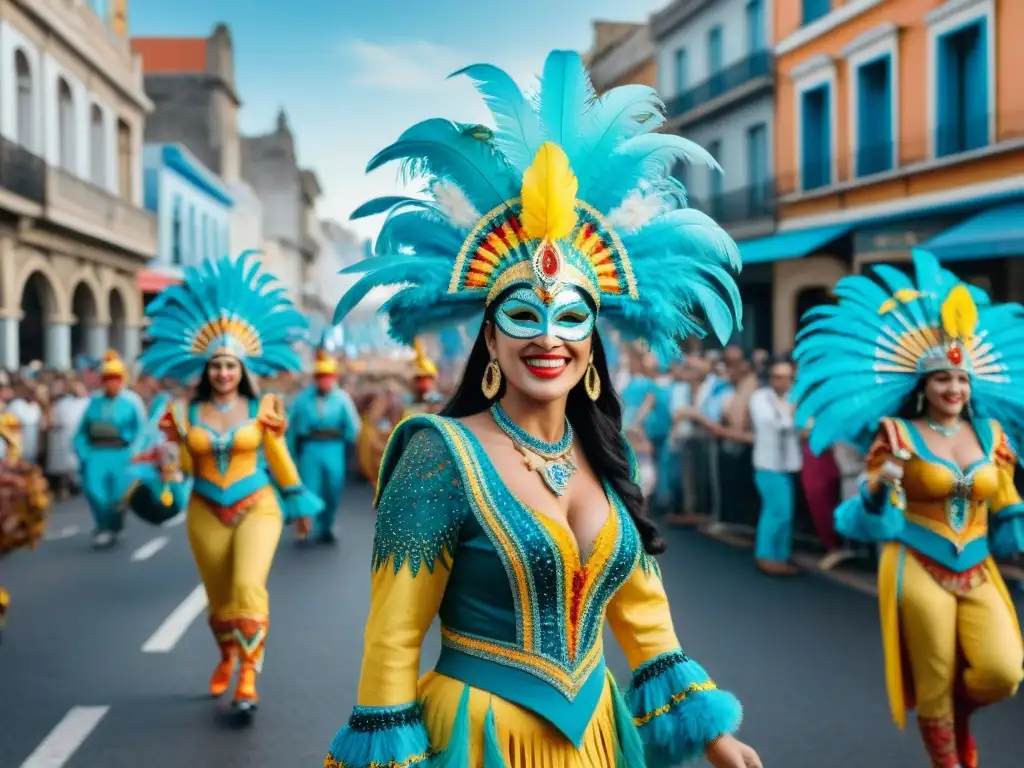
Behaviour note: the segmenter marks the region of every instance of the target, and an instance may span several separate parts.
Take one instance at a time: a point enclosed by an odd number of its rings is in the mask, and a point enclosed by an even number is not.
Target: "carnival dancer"
[[[879,596],[887,688],[894,721],[902,730],[908,709],[913,709],[933,768],[975,768],[979,761],[968,719],[977,708],[1009,698],[1021,683],[1024,647],[1013,605],[992,555],[1015,555],[1024,550],[1024,505],[1014,487],[1015,445],[1024,421],[1024,392],[1017,378],[1024,369],[1024,308],[1015,304],[994,306],[980,289],[964,285],[925,251],[914,250],[915,281],[890,266],[875,267],[878,282],[866,276],[845,277],[835,288],[840,304],[811,309],[796,348],[798,423],[814,419],[809,441],[814,452],[876,434],[867,456],[867,478],[859,494],[840,505],[836,512],[837,531],[858,540],[885,542],[879,569]]]
[[[182,472],[192,477],[193,487],[187,510],[188,537],[209,602],[209,622],[222,656],[210,680],[210,694],[216,698],[228,691],[237,660],[241,661],[233,705],[243,713],[253,712],[257,704],[256,676],[262,665],[269,620],[269,602],[266,584],[284,521],[317,515],[323,504],[304,488],[287,447],[285,411],[277,395],[258,397],[251,375],[266,376],[301,367],[293,346],[306,324],[271,275],[260,272],[260,263],[247,252],[238,259],[210,260],[187,270],[184,283],[167,289],[149,306],[151,344],[139,360],[147,373],[184,382],[199,379],[191,403],[173,402],[160,423],[168,438],[179,446]]]
[[[92,397],[73,440],[73,444],[79,463],[84,494],[91,510],[95,527],[93,542],[97,548],[107,548],[115,544],[123,528],[123,504],[132,481],[126,470],[134,453],[134,443],[139,437],[146,423],[145,407],[138,395],[125,387],[127,369],[115,350],[106,352],[101,368],[102,390]]]
[[[427,357],[421,339],[417,338],[413,341],[415,354],[412,382],[412,401],[406,406],[404,418],[425,413],[435,413],[440,410],[443,399],[435,389],[438,373],[437,367],[433,360]]]
[[[44,473],[41,468],[21,458],[21,426],[17,418],[9,410],[0,410],[0,441],[5,449],[0,460],[0,558],[20,548],[34,548],[44,536],[52,500]],[[10,596],[4,588],[0,585],[0,632],[2,632],[10,602]]]
[[[646,339],[658,353],[671,354],[678,338],[701,332],[690,312],[702,311],[720,338],[729,338],[740,312],[731,267],[738,267],[738,247],[712,220],[695,210],[682,208],[667,172],[678,158],[716,164],[705,151],[676,135],[649,133],[664,122],[655,90],[634,85],[597,99],[579,55],[554,51],[547,60],[536,112],[505,72],[482,64],[464,70],[484,93],[498,125],[496,130],[432,119],[414,126],[372,160],[369,169],[399,159],[428,175],[431,200],[405,200],[392,209],[378,241],[389,248],[356,267],[369,273],[338,304],[339,321],[373,285],[405,285],[386,305],[393,337],[409,345],[417,334],[462,321],[472,312],[486,311],[461,384],[441,416],[415,416],[396,428],[383,462],[378,493],[371,598],[357,708],[333,741],[324,766],[425,765],[442,764],[466,768],[566,766],[581,768],[674,764],[704,756],[715,766],[761,766],[754,751],[733,738],[741,719],[740,704],[680,649],[655,556],[666,547],[644,513],[595,321],[598,313],[630,336]],[[602,640],[606,615],[635,673],[623,696],[606,670]],[[440,612],[443,648],[435,670],[418,682],[422,638]],[[380,212],[395,204],[394,198],[370,202],[356,213]]]
[[[324,508],[311,531],[307,521],[303,520],[299,532],[302,537],[310,532],[317,541],[330,544],[335,542],[334,522],[346,482],[346,455],[348,447],[356,441],[361,427],[360,420],[350,397],[338,384],[338,363],[328,349],[325,333],[316,352],[314,367],[314,384],[303,390],[294,401],[290,410],[289,444],[297,462],[302,481],[309,490],[323,500]]]

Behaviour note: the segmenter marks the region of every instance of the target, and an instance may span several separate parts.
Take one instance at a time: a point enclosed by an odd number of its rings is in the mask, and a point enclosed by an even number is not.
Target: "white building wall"
[[[232,252],[230,241],[231,210],[221,202],[196,187],[173,170],[165,167],[159,170],[158,214],[158,255],[155,263],[161,266],[193,266],[208,258],[217,258]],[[180,199],[181,235],[181,265],[173,265],[173,223],[175,199]],[[190,214],[194,214],[195,241],[193,245],[190,231]],[[203,241],[203,217],[207,220],[206,241]],[[216,229],[216,239],[212,236]]]
[[[767,142],[769,170],[771,174],[773,138],[773,105],[770,95],[757,101],[747,103],[735,109],[694,125],[686,129],[685,137],[708,149],[716,140],[720,142],[718,160],[723,169],[722,192],[727,193],[750,185],[748,158],[748,131],[759,124],[767,126],[768,137]],[[711,175],[716,172],[703,166],[693,165],[687,169],[686,185],[690,194],[700,200],[707,200],[711,187]]]
[[[0,21],[0,83],[5,84],[0,90],[0,134],[13,141],[18,134],[18,90],[15,58],[18,50],[23,51],[29,64],[32,86],[33,135],[24,141],[26,148],[43,157],[48,165],[59,167],[60,147],[58,80],[62,77],[70,87],[74,104],[74,166],[69,170],[82,179],[93,182],[91,171],[91,106],[96,103],[103,115],[103,152],[105,169],[101,187],[112,194],[118,194],[118,162],[116,124],[113,109],[89,91],[84,83],[67,71],[51,56],[43,52],[17,29],[5,21]],[[142,160],[136,151],[133,155],[135,166],[133,170],[135,204],[141,204]]]
[[[299,307],[302,303],[302,256],[294,246],[287,242],[276,238],[266,238],[263,245],[263,253],[262,262],[265,270],[273,274],[285,289],[289,298]]]
[[[747,13],[747,0],[722,0],[713,3],[682,24],[666,37],[656,42],[658,63],[658,89],[664,100],[668,100],[678,95],[675,79],[675,52],[682,48],[687,51],[688,69],[687,89],[699,84],[709,79],[708,31],[717,25],[721,25],[723,29],[723,69],[751,55],[748,46]],[[762,38],[769,46],[772,40],[773,0],[763,0],[764,4],[762,16],[765,26]]]
[[[262,205],[259,198],[251,187],[244,182],[239,182],[231,186],[230,192],[235,202],[235,206],[231,212],[230,225],[230,245],[232,256],[248,250],[262,251],[264,247],[263,228],[263,216]]]

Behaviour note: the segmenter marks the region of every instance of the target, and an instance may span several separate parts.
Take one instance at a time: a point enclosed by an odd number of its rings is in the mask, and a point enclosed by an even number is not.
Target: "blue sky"
[[[479,0],[176,0],[135,0],[130,6],[131,34],[142,36],[206,36],[220,20],[230,27],[234,44],[237,87],[243,103],[240,126],[244,134],[271,130],[278,110],[284,106],[296,136],[301,165],[315,168],[325,192],[320,214],[346,223],[350,212],[368,198],[398,190],[394,169],[384,168],[367,177],[363,172],[370,157],[413,123],[430,116],[482,122],[487,116],[469,82],[445,81],[447,74],[471,63],[488,62],[503,67],[524,85],[541,70],[545,54],[553,48],[585,50],[591,43],[591,20],[597,18],[639,22],[669,0],[522,0],[489,5]],[[374,234],[380,221],[372,220],[347,224],[366,236]]]

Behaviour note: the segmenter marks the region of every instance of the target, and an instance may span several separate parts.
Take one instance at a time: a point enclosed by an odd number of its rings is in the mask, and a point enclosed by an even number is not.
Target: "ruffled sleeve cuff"
[[[398,768],[427,768],[433,755],[419,703],[390,707],[355,707],[348,724],[341,729],[335,737],[323,764],[324,768],[378,768],[382,766],[394,766]]]
[[[742,708],[735,696],[718,688],[703,668],[679,649],[656,657],[635,670],[632,683],[625,697],[644,745],[648,768],[675,766],[697,759],[703,755],[708,744],[720,737],[738,731],[742,718]]]
[[[992,517],[992,525],[991,550],[996,557],[1003,558],[1009,558],[1024,553],[1024,504],[1015,504],[1001,510]]]
[[[279,494],[281,501],[282,512],[286,523],[292,522],[299,519],[316,517],[323,511],[325,506],[322,500],[306,488],[302,483],[279,489]]]
[[[840,504],[835,513],[835,529],[841,535],[861,542],[877,542],[893,540],[900,534],[905,523],[904,513],[905,501],[901,492],[886,490],[880,500],[873,499],[864,482],[858,494]]]

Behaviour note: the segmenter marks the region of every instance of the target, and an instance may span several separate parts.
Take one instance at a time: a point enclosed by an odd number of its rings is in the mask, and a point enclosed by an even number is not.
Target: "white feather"
[[[439,182],[433,186],[433,196],[444,214],[453,225],[462,229],[472,229],[482,217],[462,190],[456,185],[446,182]]]
[[[609,213],[607,219],[614,228],[627,232],[634,232],[641,229],[666,210],[666,204],[657,194],[647,193],[644,188],[638,187],[631,192],[618,207]]]

